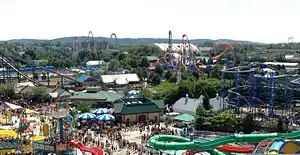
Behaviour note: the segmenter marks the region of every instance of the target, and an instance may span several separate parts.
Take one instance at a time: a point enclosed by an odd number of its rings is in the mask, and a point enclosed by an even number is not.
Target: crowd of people
[[[49,135],[45,140],[46,144],[62,143],[66,143],[70,140],[78,141],[87,146],[96,146],[103,149],[106,152],[120,154],[136,154],[140,155],[153,154],[156,152],[151,150],[147,144],[147,140],[154,135],[161,134],[178,135],[182,133],[177,130],[168,128],[160,125],[161,124],[143,123],[133,124],[131,123],[117,124],[113,122],[107,123],[100,123],[96,121],[82,121],[78,122],[78,129],[72,130],[68,136],[68,139],[61,139],[59,136],[57,122],[52,116],[52,112],[58,110],[55,107],[56,104],[48,102],[46,103],[35,104],[30,101],[25,102],[22,100],[12,100],[8,98],[1,96],[2,102],[9,102],[13,104],[21,106],[25,109],[26,108],[34,110],[39,112],[40,116],[38,117],[39,123],[35,125],[35,128],[40,128],[39,133],[34,133],[34,135],[42,134],[42,124],[47,123],[52,129]],[[125,133],[136,132],[140,134],[135,135],[136,139],[129,138]],[[15,111],[14,115],[20,118],[21,112]],[[6,141],[11,139],[9,138],[3,139],[2,140],[0,136],[0,140]]]

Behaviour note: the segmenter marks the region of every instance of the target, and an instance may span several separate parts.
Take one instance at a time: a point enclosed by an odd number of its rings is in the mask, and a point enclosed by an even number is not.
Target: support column
[[[47,85],[50,86],[50,79],[49,72],[47,72]]]
[[[64,85],[63,76],[61,76],[61,87],[64,88]]]

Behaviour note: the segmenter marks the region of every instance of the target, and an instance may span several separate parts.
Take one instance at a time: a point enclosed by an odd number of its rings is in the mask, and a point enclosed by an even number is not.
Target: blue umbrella
[[[112,115],[108,114],[104,114],[99,116],[98,115],[97,120],[102,121],[112,121],[116,118]]]
[[[127,93],[130,95],[138,95],[139,93],[140,92],[136,90],[132,90]]]
[[[70,114],[68,117],[67,115],[67,121],[70,122],[74,119],[73,118]]]
[[[96,118],[96,115],[89,113],[83,113],[85,114],[81,114],[78,118],[82,120],[90,120]]]
[[[104,108],[100,108],[100,109],[95,110],[93,113],[97,115],[100,115],[108,113],[108,109]]]

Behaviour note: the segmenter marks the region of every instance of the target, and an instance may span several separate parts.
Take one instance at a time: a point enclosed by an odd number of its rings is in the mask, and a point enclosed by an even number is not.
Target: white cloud
[[[90,29],[96,36],[105,36],[109,37],[112,32],[116,33],[118,37],[144,37],[167,38],[168,30],[172,30],[174,38],[179,38],[185,33],[191,38],[234,39],[267,42],[286,42],[289,35],[294,37],[294,41],[300,41],[300,35],[297,31],[300,25],[297,15],[300,15],[300,1],[296,0],[210,0],[102,0],[0,0],[0,7],[1,22],[0,27],[0,40],[19,38],[44,38],[48,39],[67,36],[87,36]]]

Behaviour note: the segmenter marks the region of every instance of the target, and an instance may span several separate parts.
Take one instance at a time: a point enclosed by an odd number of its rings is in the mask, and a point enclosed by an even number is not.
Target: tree
[[[277,132],[283,133],[287,131],[287,129],[284,122],[282,118],[279,118],[277,124]]]
[[[216,66],[213,66],[211,73],[211,77],[210,75],[211,78],[220,79],[220,69],[219,65],[215,65]]]
[[[144,56],[141,60],[140,65],[141,68],[148,68],[150,64],[147,58],[145,57]]]
[[[32,92],[30,96],[30,99],[36,102],[43,102],[43,101],[47,94],[47,90],[46,92],[47,88],[46,87],[38,86],[37,87],[33,87],[32,90]]]
[[[166,80],[167,79],[169,81],[171,79],[172,75],[171,71],[169,70],[168,69],[164,76]]]
[[[253,114],[247,114],[242,120],[242,124],[244,133],[250,133],[256,130],[257,126],[256,122],[254,120]]]
[[[7,97],[12,98],[14,98],[16,94],[15,93],[15,88],[13,84],[2,84],[4,85],[0,85],[0,93]]]
[[[208,97],[204,97],[203,100],[203,108],[206,110],[211,110],[212,108],[212,107],[209,102],[209,98]]]
[[[206,43],[205,41],[203,45],[206,47],[213,47],[214,44],[213,41],[206,41]]]
[[[156,64],[154,72],[160,76],[161,76],[163,72],[163,68],[161,64]]]
[[[148,77],[148,73],[146,69],[142,69],[142,68],[138,70],[138,75],[141,79],[146,80],[144,79]]]
[[[197,130],[202,129],[204,127],[204,123],[210,123],[207,121],[213,117],[213,114],[211,110],[206,110],[204,109],[202,104],[199,103],[197,108],[196,111],[196,116],[195,125]]]
[[[108,69],[114,71],[116,71],[120,66],[120,62],[115,59],[111,59],[109,62],[109,66]]]
[[[81,113],[84,113],[92,111],[91,110],[91,104],[89,103],[77,103],[76,106],[79,111],[81,111]]]
[[[160,76],[159,75],[155,73],[152,78],[152,80],[151,78],[152,84],[157,85],[161,84],[160,83]]]

